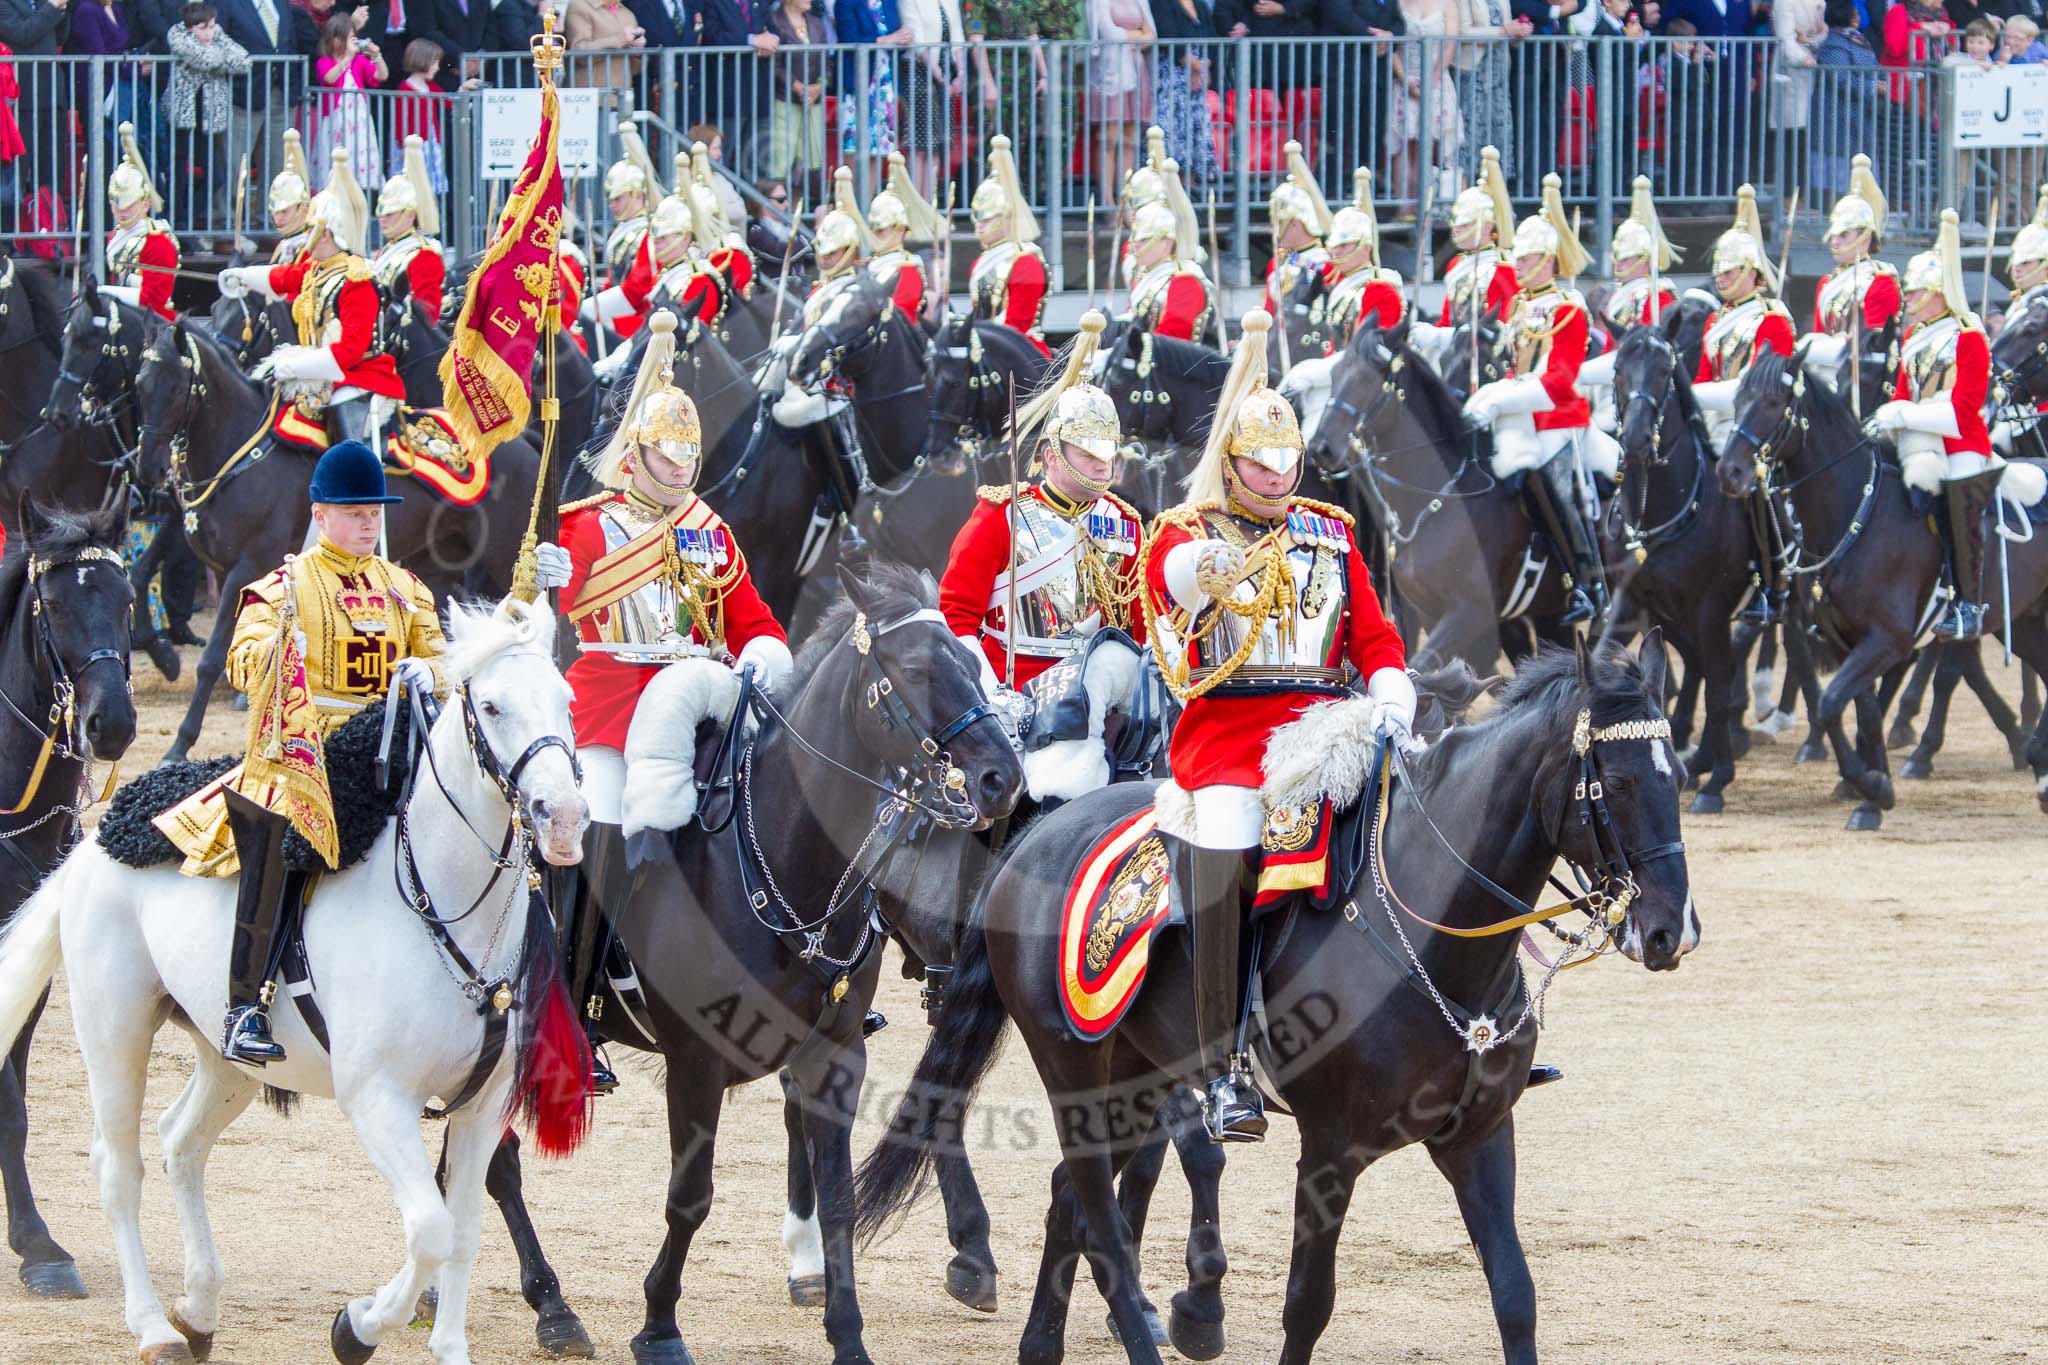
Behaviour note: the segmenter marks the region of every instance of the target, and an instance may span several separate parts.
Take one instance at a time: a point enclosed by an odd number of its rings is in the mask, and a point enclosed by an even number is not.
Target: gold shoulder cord
[[[745,572],[744,556],[730,528],[724,528],[732,553],[729,565],[722,570],[707,571],[681,556],[676,544],[675,527],[671,525],[664,536],[663,547],[667,573],[677,586],[679,604],[708,644],[723,642],[723,597]]]
[[[1176,525],[1192,531],[1208,529],[1245,552],[1247,567],[1259,574],[1259,588],[1249,603],[1231,598],[1211,599],[1212,610],[1192,613],[1147,597],[1153,618],[1165,616],[1186,651],[1207,642],[1219,628],[1226,614],[1245,620],[1265,620],[1278,615],[1284,624],[1292,621],[1296,588],[1281,539],[1285,526],[1277,527],[1252,542],[1227,515],[1211,524],[1199,508],[1180,515],[1162,514],[1159,525]],[[1152,650],[1167,686],[1183,704],[1203,696],[1230,678],[1259,645],[1260,631],[1250,629],[1234,651],[1199,682],[1191,682],[1192,666],[1184,652],[1178,659],[1168,655],[1161,632],[1151,631]],[[1206,612],[1206,625],[1194,624]]]

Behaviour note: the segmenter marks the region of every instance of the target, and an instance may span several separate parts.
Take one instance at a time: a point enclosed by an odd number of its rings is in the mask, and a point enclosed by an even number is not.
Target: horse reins
[[[0,808],[0,816],[12,816],[24,810],[36,799],[52,756],[90,764],[81,737],[76,732],[77,720],[75,712],[76,680],[95,664],[111,661],[122,663],[126,680],[126,651],[105,646],[90,653],[74,675],[65,664],[49,636],[48,617],[41,591],[41,578],[56,569],[82,563],[109,563],[119,568],[125,579],[126,571],[119,552],[102,546],[87,546],[58,559],[31,558],[27,572],[36,627],[37,650],[51,674],[53,701],[48,709],[47,730],[30,718],[12,698],[0,690],[0,700],[18,721],[40,737],[41,744],[22,797],[12,806]],[[100,796],[87,805],[107,799],[119,775],[119,761],[114,762]],[[27,832],[21,830],[0,835],[0,839]]]

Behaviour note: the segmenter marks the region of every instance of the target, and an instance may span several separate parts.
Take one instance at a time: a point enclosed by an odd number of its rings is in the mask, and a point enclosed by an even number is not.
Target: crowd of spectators
[[[1672,148],[1715,161],[1731,181],[1765,169],[1723,152],[1765,125],[1788,130],[1813,194],[1840,189],[1868,111],[1835,109],[1843,88],[1912,106],[1929,98],[1916,69],[1946,61],[1991,65],[2045,60],[2043,0],[997,0],[0,0],[0,99],[12,84],[27,166],[75,168],[82,121],[133,122],[158,179],[179,178],[174,196],[224,224],[239,162],[246,156],[252,186],[266,185],[287,122],[304,129],[317,184],[342,145],[367,186],[395,167],[406,134],[423,136],[436,185],[445,185],[443,104],[458,89],[522,79],[520,53],[556,8],[571,54],[567,83],[604,89],[671,122],[733,129],[735,169],[815,205],[841,162],[864,162],[873,174],[899,149],[934,201],[948,175],[969,188],[980,151],[962,132],[1028,120],[1056,77],[1068,83],[1076,140],[1068,178],[1106,204],[1144,151],[1141,129],[1156,122],[1196,197],[1224,174],[1231,151],[1226,119],[1312,124],[1322,135],[1313,154],[1335,195],[1355,162],[1381,167],[1381,197],[1444,204],[1474,173],[1481,146],[1497,146],[1516,192],[1529,194],[1545,169],[1583,167],[1598,139],[1627,149],[1617,183],[1639,168],[1656,172]],[[30,229],[59,227],[81,186],[16,177],[0,126],[0,194]],[[56,54],[114,55],[96,110],[78,72],[20,60]],[[1386,41],[1254,48],[1248,89],[1235,41],[1322,36]],[[1596,72],[1615,81],[1605,128],[1594,127]],[[1669,127],[1662,112],[1682,86],[1696,127]],[[1775,79],[1765,81],[1758,48],[1729,42],[1744,37],[1776,40]],[[651,53],[694,47],[724,51],[658,62]],[[1046,43],[1082,42],[1078,60]]]

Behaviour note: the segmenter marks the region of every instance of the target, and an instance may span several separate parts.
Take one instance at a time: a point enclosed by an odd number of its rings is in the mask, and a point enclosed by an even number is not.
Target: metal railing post
[[[853,162],[857,179],[867,174],[867,165],[871,146],[870,105],[869,92],[873,78],[872,67],[874,48],[866,43],[855,48],[854,57],[855,83],[855,133]],[[800,195],[793,192],[789,196],[793,205]]]
[[[1595,227],[1596,245],[1591,255],[1597,269],[1603,277],[1611,274],[1610,252],[1614,226],[1615,202],[1620,179],[1617,173],[1616,158],[1623,154],[1614,113],[1615,42],[1601,38],[1592,43],[1595,116],[1592,137],[1595,162]]]
[[[1930,221],[1938,224],[1940,208],[1958,204],[1961,181],[1958,173],[1961,157],[1949,153],[1949,142],[1956,124],[1956,85],[1951,68],[1939,67],[1923,71],[1923,79],[1939,80],[1938,89],[1943,118],[1940,130],[1928,130],[1934,144],[1928,148],[1939,171],[1939,191]]]
[[[1063,106],[1065,63],[1055,59],[1048,59],[1046,96],[1042,107],[1046,132],[1043,147],[1043,177],[1047,187],[1046,217],[1050,235],[1045,245],[1051,290],[1064,290],[1065,284],[1063,225],[1064,188],[1064,166],[1059,150],[1063,145]]]
[[[1250,164],[1250,129],[1252,80],[1251,46],[1254,39],[1234,39],[1233,83],[1225,108],[1234,103],[1236,114],[1233,142],[1233,247],[1235,255],[1234,284],[1241,288],[1251,283],[1249,260],[1251,230],[1250,223],[1251,183]],[[1110,266],[1113,281],[1119,263],[1112,261]]]
[[[88,155],[84,187],[84,193],[90,204],[90,257],[92,272],[100,279],[105,279],[105,249],[107,232],[105,196],[101,186],[115,163],[108,153],[106,118],[102,112],[106,99],[106,81],[105,58],[91,58],[89,87],[90,103],[83,117],[88,130]],[[49,69],[51,77],[56,77],[63,68],[52,62]]]
[[[477,202],[482,186],[480,155],[474,136],[474,111],[481,96],[476,91],[459,94],[454,103],[450,134],[451,144],[447,161],[452,172],[450,180],[452,190],[458,174],[468,181],[468,192],[451,194],[453,239],[461,244],[465,254],[474,254],[486,247],[478,228]]]

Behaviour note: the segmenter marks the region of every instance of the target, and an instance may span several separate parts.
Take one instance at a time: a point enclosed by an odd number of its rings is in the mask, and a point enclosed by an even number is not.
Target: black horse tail
[[[856,1175],[854,1233],[863,1242],[870,1241],[923,1194],[930,1183],[934,1159],[941,1150],[963,1151],[966,1108],[994,1063],[1009,1020],[996,986],[979,909],[965,928],[941,1009],[913,1078],[880,1142],[862,1163]]]

